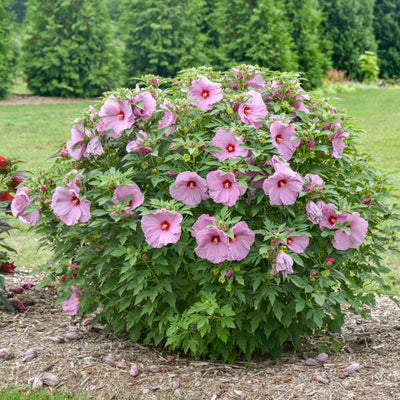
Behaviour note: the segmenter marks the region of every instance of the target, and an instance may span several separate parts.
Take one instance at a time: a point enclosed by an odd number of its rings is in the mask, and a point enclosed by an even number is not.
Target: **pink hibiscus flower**
[[[187,205],[196,205],[200,204],[202,200],[207,200],[209,196],[206,194],[207,188],[207,184],[206,180],[202,178],[195,172],[186,171],[179,174],[176,179],[174,187],[170,191],[171,196],[176,200],[178,200]]]
[[[96,136],[91,138],[87,146],[86,150],[84,154],[85,157],[89,157],[92,155],[100,156],[104,154],[104,152],[101,141],[99,137]]]
[[[302,189],[303,185],[301,176],[297,173],[293,171],[290,167],[283,166],[277,168],[276,172],[263,182],[263,189],[265,194],[269,196],[271,205],[291,205],[295,203],[299,193]]]
[[[80,302],[80,297],[82,296],[82,292],[74,286],[72,286],[68,289],[73,292],[69,300],[67,300],[62,303],[62,307],[64,311],[67,311],[70,316],[75,316],[78,314],[80,307],[81,303]]]
[[[235,205],[240,196],[244,194],[247,189],[236,181],[234,173],[230,172],[223,175],[223,171],[218,170],[208,173],[207,178],[207,182],[209,189],[210,196],[214,202],[223,204],[229,206]]]
[[[233,239],[229,237],[229,253],[227,259],[231,261],[238,261],[242,260],[246,258],[255,239],[255,233],[249,229],[247,223],[242,221],[232,227],[231,231],[234,235]]]
[[[292,104],[292,107],[299,111],[303,112],[307,114],[310,112],[306,106],[305,106],[303,102],[296,102]]]
[[[229,254],[229,242],[228,238],[224,232],[216,226],[211,226],[213,227],[206,228],[199,231],[196,235],[197,246],[195,250],[196,255],[201,258],[205,259],[213,263],[217,264],[222,262],[226,260]]]
[[[174,213],[166,209],[158,209],[155,213],[144,215],[141,221],[141,227],[144,233],[145,239],[148,244],[154,248],[160,248],[169,244],[173,244],[177,243],[181,236],[181,228],[180,223],[182,222],[183,216],[177,212]]]
[[[32,226],[36,225],[37,222],[41,216],[39,209],[29,213],[28,212],[24,213],[26,209],[31,206],[31,202],[29,194],[29,189],[25,187],[20,187],[22,188],[17,189],[15,196],[11,203],[11,211],[13,216],[18,218],[25,223],[27,223]]]
[[[320,224],[319,222],[319,226],[322,230],[324,226],[330,229],[334,229],[336,225],[336,224],[339,220],[340,215],[336,213],[336,206],[330,203],[325,205],[322,209],[322,218]]]
[[[218,102],[223,99],[221,84],[210,82],[207,77],[201,76],[199,80],[194,80],[189,90],[188,99],[197,100],[192,104],[197,107],[204,110],[211,110],[214,104]]]
[[[144,196],[139,187],[136,183],[129,185],[122,185],[116,188],[113,193],[116,198],[111,200],[112,203],[117,204],[124,203],[126,198],[130,195],[130,199],[128,204],[129,208],[122,211],[127,215],[132,215],[134,210],[138,207],[143,204],[144,200]]]
[[[332,240],[332,244],[335,249],[344,251],[350,248],[357,248],[364,242],[366,234],[368,230],[368,222],[360,216],[360,215],[357,211],[352,214],[345,212],[340,215],[339,219],[342,224],[345,222],[349,222],[351,223],[347,226],[350,230],[350,234],[348,234],[344,231],[342,229],[338,229],[335,236]]]
[[[275,269],[277,273],[280,273],[286,278],[288,274],[292,274],[294,272],[292,268],[293,264],[293,260],[291,256],[283,252],[280,252],[277,256],[275,262]]]
[[[194,234],[193,232],[192,236],[196,237],[197,234],[208,226],[211,225],[216,225],[217,223],[217,219],[207,214],[202,214],[193,225],[192,227],[194,230]]]
[[[218,129],[211,143],[213,146],[221,148],[221,150],[212,150],[210,153],[221,161],[223,161],[229,158],[238,157],[247,157],[249,151],[241,146],[243,143],[243,139],[241,136],[238,140],[235,136],[236,132],[224,129]]]
[[[312,191],[323,186],[324,182],[322,178],[318,175],[314,174],[306,174],[304,177],[304,179],[306,183],[303,188],[307,191]]]
[[[298,236],[291,236],[287,238],[285,243],[289,249],[296,253],[303,253],[308,246],[309,244],[309,237],[305,235],[300,235]]]
[[[342,154],[345,148],[344,139],[348,137],[349,133],[348,132],[340,131],[336,131],[333,137],[331,142],[333,150],[331,153],[331,156],[338,159],[342,158]]]
[[[257,130],[262,126],[264,122],[259,120],[265,118],[268,113],[267,109],[262,99],[261,94],[253,90],[248,91],[250,92],[245,93],[245,98],[244,102],[239,106],[238,113],[243,123],[249,124],[253,125]]]
[[[124,130],[131,128],[135,121],[135,117],[132,111],[132,106],[128,100],[117,101],[115,97],[112,95],[107,98],[107,99],[102,107],[101,107],[99,115],[103,121],[103,125],[102,129],[105,131],[113,129],[114,133],[110,133],[106,136],[116,139],[120,138]]]
[[[147,146],[146,146],[145,142],[148,138],[148,137],[147,133],[142,130],[139,131],[136,136],[137,136],[136,140],[129,142],[126,147],[126,151],[129,153],[130,152],[134,152],[142,154],[148,154],[152,152],[152,148]]]
[[[67,142],[66,147],[68,152],[70,156],[76,160],[80,160],[83,155],[85,151],[86,145],[85,140],[85,136],[90,137],[91,132],[85,129],[80,124],[79,129],[74,125],[71,131],[71,140]]]
[[[91,202],[86,199],[80,201],[79,196],[80,188],[74,183],[68,183],[65,188],[57,187],[53,196],[51,205],[56,216],[67,225],[70,226],[74,225],[79,222],[86,223],[91,218],[90,209]]]
[[[143,120],[147,120],[150,119],[156,109],[156,102],[150,92],[143,92],[133,97],[129,102],[136,104],[133,111],[134,115],[139,117]]]
[[[271,124],[270,129],[272,139],[272,143],[274,147],[278,149],[279,155],[286,161],[290,160],[297,147],[300,145],[300,141],[297,137],[297,133],[294,126],[290,126],[280,121],[276,121]]]
[[[174,133],[177,116],[175,113],[170,110],[170,104],[168,101],[164,101],[164,103],[160,106],[164,111],[163,117],[158,123],[158,128],[161,129],[168,127],[171,127],[165,132],[166,136],[168,136],[173,133]]]

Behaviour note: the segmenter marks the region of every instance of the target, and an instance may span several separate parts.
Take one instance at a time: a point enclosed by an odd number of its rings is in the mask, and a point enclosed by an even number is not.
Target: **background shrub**
[[[71,140],[49,170],[38,172],[27,185],[34,206],[21,212],[25,213],[40,209],[41,216],[35,228],[43,235],[43,243],[54,251],[54,267],[47,267],[49,280],[67,277],[61,285],[61,301],[71,296],[67,289],[72,285],[82,290],[82,297],[67,300],[81,314],[91,313],[103,306],[95,320],[105,323],[115,332],[127,330],[133,340],[164,345],[196,355],[221,356],[230,361],[243,353],[248,359],[257,351],[279,355],[286,341],[299,349],[303,336],[327,329],[339,331],[344,321],[344,310],[367,316],[374,301],[374,294],[363,294],[363,285],[370,280],[382,285],[381,273],[389,271],[381,264],[381,257],[394,235],[386,221],[391,218],[392,208],[386,201],[390,196],[390,184],[385,175],[370,166],[368,156],[356,150],[357,131],[345,115],[338,113],[326,100],[308,97],[293,74],[272,73],[260,67],[238,66],[239,70],[220,73],[204,68],[183,71],[174,82],[160,78],[144,80],[137,90],[123,89],[108,93],[104,100],[85,111],[73,128]],[[209,189],[210,199],[205,195],[197,206],[178,198],[176,191],[177,175],[189,171],[208,181],[198,186]],[[296,188],[303,188],[293,199],[278,206],[268,188],[278,172],[286,175],[273,188],[287,187],[287,179],[294,179]],[[335,242],[336,235],[353,235],[355,227],[342,219],[351,214],[368,227],[348,249],[339,249]],[[227,172],[231,183],[223,182],[223,188],[231,188],[234,180],[244,187],[236,192],[234,201],[218,198],[210,178]],[[337,206],[319,208],[321,217],[334,210],[340,220],[329,228],[319,227],[309,210],[310,204],[320,201]],[[238,238],[231,229],[239,223],[247,225],[254,235],[237,256],[230,250]],[[220,128],[236,132],[233,148],[214,142]],[[212,257],[200,251],[211,242],[229,247]],[[196,232],[192,226],[203,215],[215,216],[218,227],[211,221]],[[221,158],[218,151],[235,151],[241,147],[247,156]],[[150,220],[161,212],[165,213],[155,231],[148,230]],[[308,173],[317,174],[323,181],[307,187]],[[190,100],[197,85],[206,85],[194,101]],[[302,248],[292,248],[293,237],[301,237]],[[127,185],[135,190],[123,198],[121,192]],[[161,229],[169,232],[172,223],[171,236],[163,236]],[[210,233],[221,235],[208,241]],[[279,148],[282,140],[290,147]],[[197,185],[184,184],[183,190]],[[249,101],[250,94],[258,106]]]
[[[69,97],[98,96],[103,90],[112,88],[122,81],[120,55],[121,51],[113,41],[107,9],[103,0],[52,0],[46,1],[30,0],[27,5],[27,15],[26,19],[27,27],[26,38],[23,48],[23,60],[24,70],[29,88],[37,95],[44,95]]]
[[[10,4],[12,3],[8,0],[4,0],[0,8],[0,99],[5,98],[8,94],[14,78],[16,70],[17,53],[17,46],[13,39],[12,34],[14,30],[13,21]]]

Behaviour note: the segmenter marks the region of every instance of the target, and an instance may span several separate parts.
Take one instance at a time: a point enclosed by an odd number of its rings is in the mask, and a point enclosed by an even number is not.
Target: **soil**
[[[287,353],[277,362],[267,358],[249,363],[239,362],[231,366],[220,362],[201,361],[171,353],[160,348],[148,347],[133,342],[123,335],[106,335],[102,327],[95,329],[74,324],[69,316],[55,303],[57,296],[55,287],[49,286],[39,290],[30,290],[14,296],[15,299],[36,303],[22,313],[2,313],[0,321],[0,348],[10,348],[14,357],[8,360],[0,359],[0,386],[19,385],[27,389],[35,377],[46,371],[57,375],[61,382],[57,387],[47,387],[49,391],[59,390],[79,394],[84,393],[94,398],[102,399],[106,397],[118,399],[137,398],[144,400],[159,398],[165,399],[250,400],[278,400],[301,399],[324,400],[381,400],[400,399],[400,310],[392,300],[384,296],[377,298],[377,304],[372,313],[373,321],[349,314],[342,334],[337,337],[344,345],[338,354],[330,354],[325,364],[309,367],[303,363],[312,353]],[[27,281],[38,282],[42,277],[38,275],[30,275],[30,271],[21,269],[15,275],[7,277],[8,287],[16,287]],[[65,337],[68,332],[78,332],[80,339],[57,343],[51,339],[57,336]],[[23,362],[24,352],[34,347],[39,355],[30,361]],[[134,363],[139,367],[139,375],[133,378],[129,373],[129,366]],[[353,363],[359,363],[359,370],[352,373],[346,373],[343,369]],[[308,350],[316,349],[315,344],[318,338],[306,342]]]

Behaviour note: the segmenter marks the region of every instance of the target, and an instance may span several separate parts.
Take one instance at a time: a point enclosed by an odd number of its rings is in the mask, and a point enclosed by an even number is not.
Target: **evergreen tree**
[[[381,74],[381,76],[385,78],[390,77],[400,77],[400,0],[376,0],[374,12],[374,27],[376,39],[378,46],[377,52]]]
[[[118,49],[114,48],[108,13],[103,0],[29,0],[27,7],[27,37],[23,46],[23,63],[28,85],[35,94],[52,96],[75,97],[99,96],[104,91],[115,87],[121,79],[121,66]]]
[[[347,71],[349,78],[362,77],[359,60],[360,55],[366,51],[371,51],[376,52],[376,45],[373,28],[373,13],[375,0],[321,0],[321,4],[326,18],[323,24],[326,37],[332,44],[332,58],[334,68]]]
[[[308,80],[308,82],[304,82],[303,86],[307,89],[318,86],[329,68],[331,55],[330,48],[330,42],[323,38],[322,25],[323,17],[318,0],[286,0],[286,5],[290,22],[292,27],[294,41],[297,49],[299,69]]]
[[[125,62],[129,77],[136,77],[145,74],[155,74],[163,76],[173,76],[181,69],[210,63],[204,50],[205,36],[202,32],[205,2],[201,0],[124,0],[121,5],[122,12],[121,21],[121,28],[124,33],[126,46],[125,55]]]
[[[27,0],[13,0],[12,3],[12,8],[16,17],[16,21],[19,23],[22,23],[25,17],[26,11],[26,4]]]
[[[214,27],[215,34],[218,38],[216,50],[223,67],[227,67],[234,64],[242,63],[256,64],[273,69],[288,70],[297,70],[297,56],[291,34],[291,27],[287,17],[283,0],[233,0],[229,1],[223,0],[216,0],[215,8],[210,25]]]
[[[16,65],[16,45],[12,38],[13,28],[13,17],[10,8],[10,0],[2,0],[2,7],[0,7],[0,98],[5,98],[8,94],[15,75]]]

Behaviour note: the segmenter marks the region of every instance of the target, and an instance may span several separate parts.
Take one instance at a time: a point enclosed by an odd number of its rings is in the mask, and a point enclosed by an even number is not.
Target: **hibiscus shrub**
[[[254,352],[280,354],[285,342],[300,348],[302,336],[321,330],[341,330],[346,310],[367,316],[374,301],[374,294],[364,294],[362,289],[366,282],[374,281],[383,285],[381,274],[388,271],[381,263],[381,256],[394,236],[387,222],[394,213],[388,200],[391,188],[385,175],[369,165],[369,157],[356,149],[357,131],[346,116],[338,112],[326,100],[313,98],[304,92],[296,76],[249,66],[241,66],[223,74],[204,68],[185,70],[173,81],[152,76],[145,77],[135,89],[122,89],[109,93],[74,122],[71,139],[49,169],[38,173],[14,200],[16,217],[21,215],[43,235],[43,243],[54,250],[54,264],[46,269],[50,279],[60,279],[64,308],[71,315],[98,312],[95,321],[106,323],[113,332],[127,331],[133,340],[179,349],[197,356],[222,357],[230,362],[243,353],[249,359]]]

